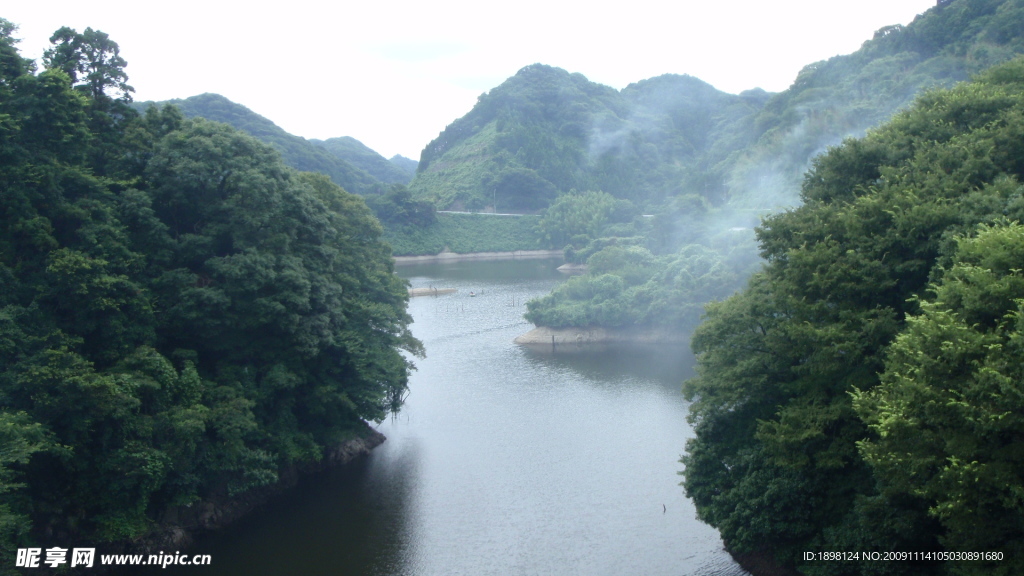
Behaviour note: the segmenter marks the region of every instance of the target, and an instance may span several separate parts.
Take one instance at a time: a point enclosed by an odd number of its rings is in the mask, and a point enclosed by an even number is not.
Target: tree
[[[501,170],[490,185],[484,187],[491,187],[495,196],[497,204],[504,209],[529,211],[538,210],[544,207],[556,196],[557,190],[553,184],[541,176],[534,170],[527,168],[508,168]]]
[[[1024,60],[1019,59],[980,75],[973,83],[927,94],[912,108],[860,140],[850,140],[817,159],[803,186],[803,206],[768,218],[757,232],[765,267],[742,294],[708,308],[707,319],[692,338],[699,360],[698,377],[686,384],[696,436],[688,445],[685,486],[703,518],[720,528],[729,544],[772,553],[784,564],[801,565],[800,549],[958,550],[998,533],[1015,547],[1020,521],[1014,497],[992,493],[967,505],[992,511],[992,531],[969,534],[968,521],[961,521],[957,538],[941,514],[929,519],[923,489],[906,486],[900,474],[928,481],[943,458],[928,453],[932,442],[964,463],[961,480],[981,478],[971,463],[985,461],[970,448],[966,433],[953,412],[966,395],[926,392],[913,363],[948,365],[933,376],[963,385],[976,362],[980,380],[997,377],[998,362],[1013,358],[1010,342],[994,339],[988,332],[1014,305],[1015,279],[981,282],[999,290],[963,290],[962,306],[987,312],[967,316],[958,328],[957,303],[941,293],[939,309],[928,304],[928,282],[965,273],[954,266],[971,244],[953,240],[985,223],[1024,218],[1020,181],[1024,174],[1024,90]],[[743,500],[771,486],[774,501],[789,502],[783,539],[764,529],[779,521],[771,507],[750,509]],[[811,565],[799,566],[804,572],[866,574],[869,565]],[[997,234],[983,243],[993,256],[1015,251],[1011,237]],[[925,562],[889,568],[897,573],[934,573],[936,567]],[[911,426],[898,446],[884,445],[904,425]],[[935,424],[913,430],[927,413]],[[858,446],[870,433],[873,426],[879,438]],[[979,422],[972,423],[974,434],[986,434]],[[1021,457],[1012,451],[1002,456],[1011,462]],[[1002,495],[1005,511],[995,507]],[[922,456],[904,455],[920,448]]]
[[[101,32],[60,29],[46,58],[48,69],[37,75],[13,49],[12,26],[0,20],[0,177],[4,199],[0,204],[0,557],[0,566],[13,566],[12,550],[28,545],[64,545],[68,542],[136,541],[149,535],[168,513],[203,500],[222,500],[277,481],[282,470],[317,462],[329,447],[366,432],[365,419],[379,420],[402,405],[411,363],[399,351],[423,352],[410,333],[405,282],[394,275],[389,247],[381,241],[381,228],[364,203],[320,175],[298,173],[284,166],[277,152],[223,124],[187,120],[172,106],[138,115],[128,107],[129,92],[116,46]]]
[[[111,90],[118,95],[118,99],[129,102],[134,88],[127,84],[128,77],[124,70],[127,63],[120,55],[117,43],[111,40],[106,33],[88,28],[80,35],[74,28],[62,27],[51,36],[50,41],[54,46],[44,52],[43,61],[47,68],[56,68],[65,72],[71,79],[73,85],[91,95],[96,100],[106,97],[113,97],[106,91]]]
[[[12,37],[18,27],[6,19],[0,18],[0,84],[7,84],[32,69],[33,65],[31,60],[23,58],[19,55],[16,46],[19,40]]]
[[[578,192],[574,190],[562,195],[545,210],[538,226],[538,232],[551,246],[566,246],[575,238],[583,244],[575,247],[582,248],[588,240],[598,237],[616,207],[616,199],[609,194],[599,191],[590,191]]]
[[[1018,574],[1024,567],[1024,415],[1024,306],[1024,226],[1014,222],[980,227],[976,237],[959,236],[953,265],[933,287],[935,300],[921,302],[921,313],[908,318],[907,325],[892,345],[879,387],[854,392],[854,406],[874,434],[858,444],[861,452],[874,471],[886,495],[920,498],[947,531],[942,540],[948,550],[1003,552],[1002,560],[964,563],[958,567],[963,574]]]

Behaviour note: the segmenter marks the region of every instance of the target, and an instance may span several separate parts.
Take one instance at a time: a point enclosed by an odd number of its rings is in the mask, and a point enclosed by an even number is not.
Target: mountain
[[[574,189],[599,189],[642,204],[652,204],[678,192],[679,181],[697,170],[710,143],[720,141],[723,133],[733,134],[763,103],[764,97],[728,95],[693,77],[668,75],[634,84],[620,92],[555,67],[536,64],[526,67],[498,87],[481,96],[471,112],[450,125],[424,149],[412,190],[446,207],[479,209],[496,204],[499,210],[535,210],[545,207],[558,193]]]
[[[444,207],[483,209],[496,204],[499,210],[536,210],[546,207],[556,195],[574,189],[599,189],[647,208],[655,208],[674,195],[699,194],[715,205],[762,208],[797,204],[799,185],[813,158],[847,137],[859,136],[911,103],[923,90],[949,86],[1024,51],[1024,0],[952,0],[939,3],[906,26],[883,27],[855,53],[807,65],[788,89],[775,95],[756,89],[732,96],[690,76],[666,75],[635,83],[619,91],[591,82],[581,75],[539,64],[528,66],[480,98],[472,110],[451,124],[425,148],[411,191]]]
[[[253,136],[277,149],[282,155],[286,164],[298,170],[324,173],[347,191],[362,195],[379,193],[386,189],[385,183],[346,159],[335,155],[330,149],[286,132],[268,119],[218,94],[207,93],[184,99],[176,99],[158,103],[150,102],[137,103],[135,108],[142,110],[155,104],[173,104],[179,107],[186,117],[200,117],[228,124]],[[364,148],[358,141],[350,139]],[[383,162],[388,162],[380,157]]]
[[[796,194],[812,159],[848,137],[859,137],[910,105],[922,93],[930,89],[950,87],[994,65],[1024,53],[1024,0],[943,0],[908,24],[882,27],[857,52],[806,65],[789,88],[770,99],[755,119],[757,143],[731,162],[725,183],[734,204],[751,203],[755,205],[796,204]]]
[[[393,163],[354,138],[346,136],[322,140],[308,140],[313,144],[326,150],[336,157],[342,159],[366,172],[379,181],[390,184],[396,183],[405,185],[411,181],[415,171],[415,161],[412,172]]]
[[[394,165],[407,174],[410,181],[415,176],[418,166],[418,162],[409,158],[400,155],[396,155],[388,160]]]

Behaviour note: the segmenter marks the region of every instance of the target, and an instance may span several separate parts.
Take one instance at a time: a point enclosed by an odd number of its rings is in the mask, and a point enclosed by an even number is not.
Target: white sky
[[[636,0],[598,5],[580,1],[532,0],[494,4],[473,0],[318,2],[295,0],[270,4],[182,0],[170,4],[115,0],[96,2],[51,0],[9,3],[0,14],[17,25],[22,56],[39,59],[52,33],[62,26],[103,30],[119,45],[137,101],[182,98],[206,92],[218,93],[267,117],[287,131],[310,139],[352,135],[388,158],[397,153],[418,160],[421,149],[452,121],[468,112],[480,94],[496,86],[524,66],[539,62],[581,73],[593,81],[620,89],[633,82],[666,73],[690,74],[732,94],[757,86],[773,92],[786,89],[805,64],[854,51],[880,27],[909,21],[935,4],[935,0],[865,0],[842,2],[815,0],[752,1],[748,0]]]

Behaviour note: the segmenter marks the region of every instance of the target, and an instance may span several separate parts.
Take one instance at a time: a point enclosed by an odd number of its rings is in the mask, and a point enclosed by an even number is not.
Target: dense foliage
[[[406,184],[414,177],[418,167],[418,161],[397,154],[388,160],[391,163],[404,173],[407,175]]]
[[[928,501],[929,511],[946,528],[940,539],[947,549],[963,551],[1003,549],[1009,558],[1020,559],[1024,550],[1024,508],[1020,496],[1024,489],[1024,347],[1024,225],[1000,222],[991,226],[982,225],[976,237],[959,236],[953,264],[934,288],[935,300],[921,301],[921,314],[907,317],[907,325],[890,348],[881,384],[869,391],[856,391],[853,401],[858,414],[871,428],[873,437],[858,444],[863,457],[872,467],[885,494],[891,498],[914,497]],[[1001,567],[987,566],[989,573],[1019,573],[1020,560]]]
[[[389,228],[399,228],[404,226],[417,227],[426,227],[436,222],[437,218],[435,206],[428,202],[414,199],[406,187],[400,184],[395,184],[384,194],[366,196],[365,200],[367,204],[382,223]]]
[[[985,71],[975,82],[926,94],[909,110],[861,140],[850,140],[816,160],[804,183],[802,207],[768,218],[757,235],[767,265],[742,293],[708,307],[706,320],[695,333],[692,346],[699,357],[698,376],[686,385],[696,437],[687,443],[684,484],[702,519],[718,528],[733,551],[766,553],[809,574],[1017,574],[1024,571],[1024,521],[1020,415],[1024,410],[1017,349],[1019,302],[1023,296],[1020,224],[1024,212],[1024,59]],[[957,551],[1002,552],[1001,562],[803,562],[802,551]]]
[[[604,192],[587,191],[580,193],[574,190],[569,193],[561,196],[545,210],[538,224],[538,233],[550,244],[556,246],[566,246],[572,243],[584,245],[601,236],[606,225],[612,217],[617,207],[616,198]],[[632,204],[627,201],[621,201],[627,205],[622,211],[627,213]]]
[[[654,257],[646,248],[639,246],[610,245],[590,256],[587,262],[588,270],[585,275],[571,278],[547,296],[527,302],[525,318],[537,325],[557,328],[598,326],[619,328],[654,327],[684,332],[696,327],[706,300],[725,298],[739,286],[747,271],[734,266],[741,260],[723,258],[720,253],[698,244],[691,244],[675,254]]]
[[[59,30],[42,72],[17,53],[14,26],[0,18],[0,487],[0,567],[12,567],[11,548],[27,544],[62,545],[142,539],[171,511],[209,499],[224,498],[275,482],[281,470],[321,459],[325,449],[365,431],[364,419],[381,420],[402,403],[409,364],[399,349],[419,352],[420,346],[409,334],[405,285],[393,274],[389,248],[381,240],[382,229],[361,199],[345,192],[325,176],[287,169],[276,151],[222,123],[185,119],[174,106],[151,107],[141,116],[129,106],[130,94],[116,44],[100,32]]]
[[[615,198],[604,192],[573,192],[562,196],[544,212],[538,225],[538,233],[554,246],[565,245],[564,253],[567,263],[585,264],[584,273],[555,288],[550,295],[528,302],[526,319],[539,326],[558,327],[658,328],[664,330],[686,332],[697,326],[704,302],[725,298],[741,287],[744,281],[759,265],[750,223],[756,212],[714,209],[699,195],[685,195],[676,198],[653,217],[641,216],[630,201]]]
[[[412,224],[386,227],[383,238],[391,246],[396,256],[431,255],[447,251],[461,254],[477,252],[504,252],[550,248],[535,234],[538,216],[497,216],[485,214],[437,213],[435,222],[426,226]]]

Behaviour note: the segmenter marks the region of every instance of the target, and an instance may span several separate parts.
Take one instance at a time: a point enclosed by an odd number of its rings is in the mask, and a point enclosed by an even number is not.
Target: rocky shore
[[[582,274],[586,273],[588,268],[586,264],[566,263],[558,267],[557,270],[564,273],[569,274]]]
[[[250,491],[230,499],[226,494],[219,498],[213,498],[188,506],[176,506],[166,510],[158,530],[147,539],[129,544],[117,552],[106,547],[104,553],[155,554],[163,551],[187,549],[200,533],[221,529],[239,520],[274,496],[295,486],[302,476],[349,463],[359,457],[367,454],[386,440],[385,436],[367,424],[358,436],[343,442],[326,451],[323,458],[318,463],[289,468],[281,471],[279,481],[273,485]]]
[[[621,329],[596,327],[588,328],[560,328],[538,327],[514,339],[515,344],[534,346],[575,346],[621,344],[687,344],[689,339],[686,333],[662,329]]]

